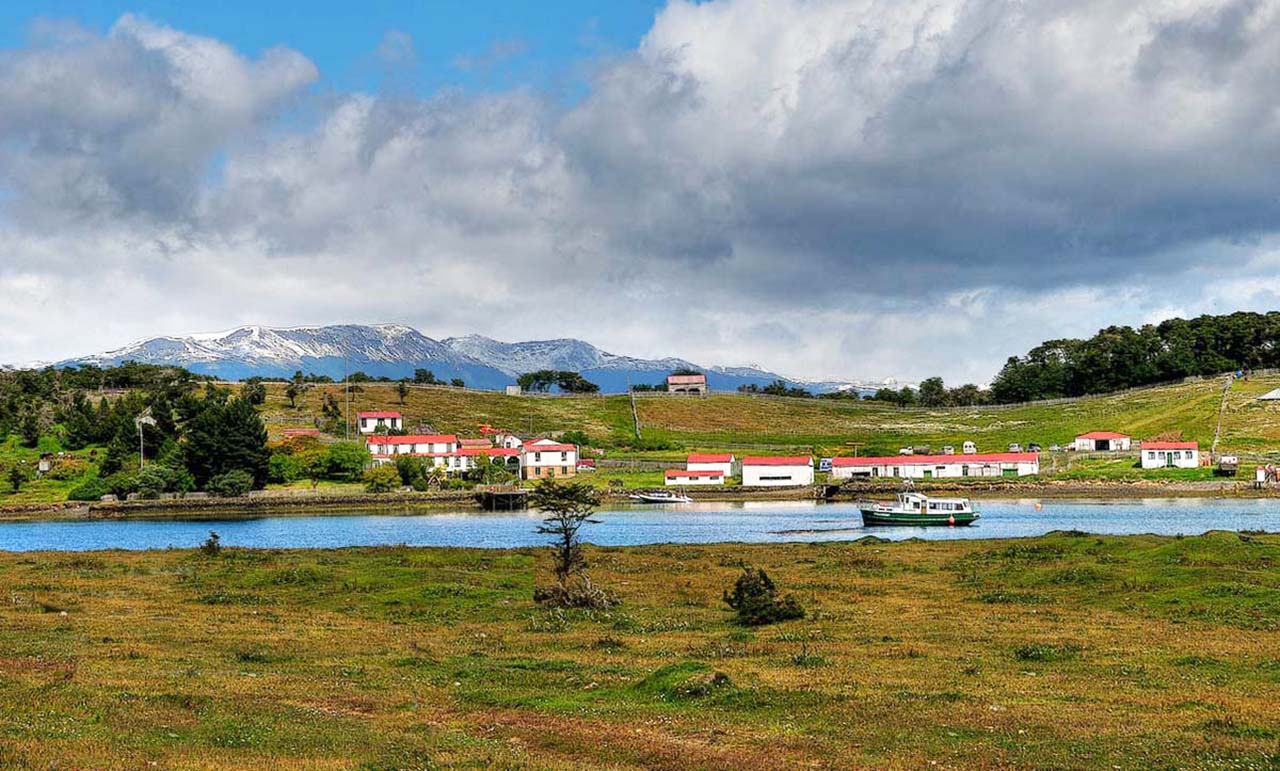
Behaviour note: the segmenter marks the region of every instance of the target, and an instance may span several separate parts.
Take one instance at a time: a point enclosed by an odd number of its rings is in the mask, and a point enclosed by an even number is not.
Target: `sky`
[[[114,348],[140,338],[257,324],[406,323],[433,337],[479,333],[508,341],[575,336],[617,353],[729,365],[758,364],[793,377],[988,382],[1006,358],[1049,338],[1088,336],[1105,325],[1154,323],[1169,317],[1276,308],[1280,293],[1280,66],[1280,0],[782,0],[475,2],[54,2],[9,1],[0,17],[0,362],[47,361]]]

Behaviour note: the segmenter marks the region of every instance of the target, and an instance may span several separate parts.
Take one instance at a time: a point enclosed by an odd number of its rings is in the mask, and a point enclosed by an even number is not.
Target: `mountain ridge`
[[[867,388],[857,381],[809,381],[785,377],[758,367],[703,366],[677,356],[649,359],[615,354],[575,338],[506,342],[475,334],[436,340],[405,324],[338,324],[277,327],[246,325],[227,330],[177,336],[165,335],[142,339],[116,349],[58,361],[53,366],[112,365],[126,361],[183,366],[195,372],[235,381],[254,376],[287,377],[297,370],[337,378],[359,370],[376,377],[411,377],[415,369],[429,369],[440,380],[462,379],[469,386],[496,390],[515,382],[518,375],[542,369],[577,371],[607,392],[625,392],[630,384],[658,383],[674,369],[689,368],[706,373],[713,390],[734,390],[743,385],[765,385],[775,380],[821,392]]]

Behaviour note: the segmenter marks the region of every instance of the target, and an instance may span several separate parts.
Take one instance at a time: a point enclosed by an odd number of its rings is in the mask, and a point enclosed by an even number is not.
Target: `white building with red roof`
[[[502,464],[510,470],[518,471],[520,451],[506,448],[462,446],[457,436],[450,434],[431,435],[385,435],[371,436],[366,439],[367,446],[375,464],[394,462],[397,456],[411,456],[430,460],[432,464],[452,474],[464,473],[476,467],[480,462],[501,459]]]
[[[357,426],[360,434],[372,434],[384,431],[403,431],[403,418],[401,413],[393,411],[368,411],[357,413]]]
[[[708,470],[691,470],[669,469],[664,472],[666,486],[720,485],[725,484],[727,474],[723,471],[714,469]]]
[[[1128,452],[1131,448],[1131,438],[1127,435],[1121,433],[1109,431],[1092,431],[1075,437],[1071,447],[1077,452]]]
[[[692,454],[687,457],[686,464],[686,469],[690,471],[718,471],[726,478],[733,475],[736,458],[733,454],[725,453],[723,454]]]
[[[1144,441],[1141,447],[1141,468],[1146,469],[1173,468],[1197,468],[1200,462],[1198,446],[1198,442],[1172,442]]]
[[[853,457],[837,457],[832,459],[831,479],[872,478],[881,477],[915,479],[981,477],[1020,477],[1039,473],[1039,454],[1029,452],[950,455],[932,455]]]
[[[813,459],[809,456],[747,456],[742,459],[742,486],[801,486],[813,484],[814,478]]]
[[[573,476],[577,473],[578,457],[578,446],[571,444],[560,443],[551,439],[538,439],[524,442],[520,450],[522,478],[529,479],[559,478]]]

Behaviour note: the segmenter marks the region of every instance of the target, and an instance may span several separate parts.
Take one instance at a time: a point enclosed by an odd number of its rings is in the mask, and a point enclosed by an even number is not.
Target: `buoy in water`
[[[954,526],[955,524],[955,519],[954,515],[949,515],[948,521],[950,525]]]
[[[1038,502],[1034,504],[1034,507],[1036,511],[1040,511],[1042,508],[1042,504]]]

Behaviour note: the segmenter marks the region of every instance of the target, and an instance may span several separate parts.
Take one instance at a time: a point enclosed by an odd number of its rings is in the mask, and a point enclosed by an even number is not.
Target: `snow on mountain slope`
[[[429,369],[439,379],[461,378],[468,386],[497,390],[513,382],[520,374],[544,369],[577,371],[607,392],[624,392],[629,384],[657,383],[674,369],[690,368],[706,372],[713,390],[733,390],[744,384],[764,385],[779,378],[797,383],[756,367],[701,367],[680,358],[644,359],[613,354],[576,338],[508,343],[477,335],[436,340],[402,324],[378,325],[340,325],[285,328],[249,326],[218,332],[149,338],[115,350],[58,362],[56,366],[91,364],[105,366],[127,361],[184,366],[196,372],[234,380],[252,376],[287,377],[297,370],[341,379],[345,372],[363,371],[372,376],[411,377],[416,369]],[[831,390],[849,383],[822,383],[823,390]]]

